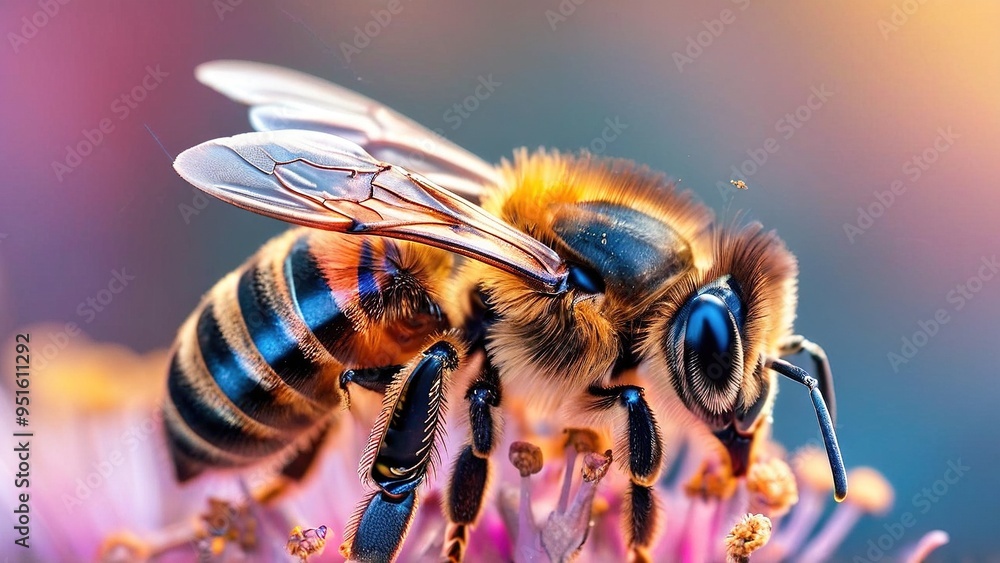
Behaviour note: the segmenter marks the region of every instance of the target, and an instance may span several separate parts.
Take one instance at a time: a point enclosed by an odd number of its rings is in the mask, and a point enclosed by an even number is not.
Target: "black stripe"
[[[266,269],[256,265],[244,271],[238,283],[238,300],[243,320],[254,344],[261,356],[278,376],[286,383],[305,395],[310,396],[316,385],[315,377],[322,368],[309,359],[285,321],[281,317],[266,289],[272,282]],[[304,425],[312,424],[308,418],[302,418],[294,423]]]
[[[233,463],[226,457],[213,456],[211,451],[206,450],[202,445],[181,430],[173,428],[175,424],[183,425],[183,422],[166,423],[167,436],[169,443],[169,449],[174,466],[175,474],[180,482],[185,482],[199,475],[207,468],[213,468],[234,467]]]
[[[202,312],[199,318],[197,328],[198,343],[207,368],[221,390],[243,413],[263,424],[284,430],[312,425],[313,420],[300,414],[290,413],[288,409],[278,406],[274,389],[265,389],[249,372],[250,366],[240,362],[239,358],[224,337],[215,316],[213,307],[209,303]]]
[[[221,450],[242,456],[253,457],[261,457],[275,452],[285,444],[279,440],[263,440],[250,437],[224,415],[220,409],[210,403],[205,402],[206,398],[189,382],[181,367],[176,354],[171,363],[168,381],[168,390],[171,401],[183,421],[195,434]],[[205,316],[206,310],[201,315]]]
[[[166,406],[163,412],[164,429],[174,467],[175,475],[180,482],[185,482],[195,477],[204,471],[207,467],[225,465],[212,463],[207,451],[202,447],[195,447],[188,432],[184,422],[169,414]]]
[[[308,446],[301,450],[291,461],[284,465],[281,471],[282,475],[286,476],[297,481],[301,481],[313,466],[329,432],[329,426],[323,430],[310,441]]]
[[[344,344],[354,333],[353,326],[336,302],[332,290],[324,278],[313,255],[308,249],[307,235],[297,239],[286,260],[285,273],[293,301],[306,325],[323,345],[336,357],[338,352],[344,348]]]

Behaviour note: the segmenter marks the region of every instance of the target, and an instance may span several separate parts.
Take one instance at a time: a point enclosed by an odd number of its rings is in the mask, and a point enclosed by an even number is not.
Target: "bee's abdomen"
[[[207,466],[228,467],[247,465],[278,452],[326,419],[341,401],[337,378],[343,367],[330,352],[352,340],[353,326],[319,269],[303,231],[294,231],[267,244],[246,266],[221,280],[181,329],[168,378],[169,399],[164,414],[178,477],[183,481],[196,475]]]

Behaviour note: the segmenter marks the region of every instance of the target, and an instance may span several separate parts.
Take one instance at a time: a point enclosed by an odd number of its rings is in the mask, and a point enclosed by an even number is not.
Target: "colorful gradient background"
[[[1000,102],[1000,5],[992,0],[919,3],[887,0],[823,3],[586,1],[552,29],[544,12],[559,9],[556,0],[476,4],[413,0],[348,64],[339,48],[385,4],[305,1],[243,2],[220,16],[211,2],[70,2],[16,50],[8,37],[39,9],[36,1],[12,0],[0,3],[0,77],[0,163],[4,172],[0,210],[0,292],[9,312],[0,321],[3,333],[39,321],[76,322],[97,339],[123,342],[141,350],[166,346],[201,294],[284,226],[214,201],[186,223],[178,206],[192,203],[194,192],[172,171],[170,156],[202,141],[249,130],[244,109],[195,82],[192,68],[209,59],[236,58],[278,63],[329,78],[381,100],[492,161],[508,155],[517,145],[584,148],[616,117],[628,126],[605,152],[647,163],[670,174],[728,219],[740,210],[776,229],[801,260],[798,330],[826,347],[838,379],[840,439],[848,465],[875,465],[897,488],[896,508],[884,520],[864,519],[839,552],[848,561],[907,511],[917,520],[897,547],[936,527],[950,531],[953,541],[937,558],[977,558],[996,553],[999,445],[1000,277],[981,281],[981,290],[958,311],[948,292],[978,274],[981,260],[1000,253]],[[776,411],[777,438],[792,448],[816,435],[816,423],[805,393],[786,384]],[[105,117],[116,127],[78,167],[59,182],[51,166]],[[717,188],[735,177],[731,169],[772,136],[780,148],[748,179],[749,191],[723,195]],[[909,362],[894,371],[887,357],[941,308],[950,317]],[[852,243],[843,229],[897,179],[907,190]],[[140,84],[150,64],[170,74],[125,120],[111,111],[115,99]],[[78,307],[123,268],[136,279],[89,323]],[[806,103],[814,86],[834,93],[788,140],[775,131],[777,121]],[[444,112],[474,92],[480,75],[502,84],[454,131]],[[912,500],[959,460],[971,469],[925,512]],[[727,8],[736,18],[681,70],[674,59]],[[907,173],[906,163],[932,146],[940,128],[955,133],[954,143],[917,180]],[[903,7],[894,30],[879,27]]]

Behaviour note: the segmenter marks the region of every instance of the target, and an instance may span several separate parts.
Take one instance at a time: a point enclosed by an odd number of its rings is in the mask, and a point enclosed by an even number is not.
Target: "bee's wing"
[[[199,81],[235,100],[251,106],[250,119],[255,130],[303,129],[330,133],[353,141],[378,159],[393,163],[423,175],[434,182],[469,199],[477,200],[484,186],[498,183],[498,173],[495,167],[466,150],[389,108],[360,94],[313,76],[285,68],[253,62],[224,60],[205,63],[197,67],[196,74]]]
[[[338,232],[375,235],[420,242],[474,258],[539,283],[548,291],[562,291],[565,281],[565,266],[553,250],[423,177],[374,158],[353,142],[320,132],[296,130],[280,130],[245,134],[213,140],[184,151],[177,158],[174,165],[179,174],[195,186],[218,198],[248,210],[295,224]]]

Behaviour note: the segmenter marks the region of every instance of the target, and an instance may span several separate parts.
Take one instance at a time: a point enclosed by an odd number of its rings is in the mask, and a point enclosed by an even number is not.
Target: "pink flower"
[[[168,357],[165,351],[139,355],[115,345],[93,343],[79,335],[53,357],[37,364],[31,376],[31,410],[30,549],[20,554],[30,561],[77,561],[89,559],[113,561],[306,561],[337,561],[340,536],[366,491],[356,471],[381,401],[376,394],[361,390],[352,392],[351,411],[341,412],[315,467],[302,484],[278,489],[270,468],[212,474],[181,487],[174,481],[158,409],[164,392]],[[737,561],[818,560],[830,556],[862,514],[884,512],[892,503],[892,487],[872,469],[852,471],[850,496],[817,532],[813,531],[831,494],[829,469],[822,453],[807,448],[794,457],[791,470],[777,444],[765,443],[747,478],[733,478],[717,449],[683,425],[663,420],[663,435],[669,439],[665,477],[657,484],[659,540],[649,548],[629,549],[621,515],[628,480],[613,461],[617,451],[597,432],[553,428],[516,405],[506,405],[505,443],[497,451],[510,453],[509,460],[497,455],[486,509],[467,539],[467,561],[624,561]],[[451,413],[440,465],[421,488],[418,511],[400,554],[399,561],[439,561],[448,524],[442,512],[442,487],[464,436],[461,417]],[[948,540],[942,532],[934,532],[903,554],[914,562]],[[0,496],[17,499],[13,480],[0,480]],[[0,400],[11,405],[13,389],[4,388]],[[7,455],[0,460],[9,476],[14,473]],[[29,332],[40,337],[51,329],[37,326]]]

